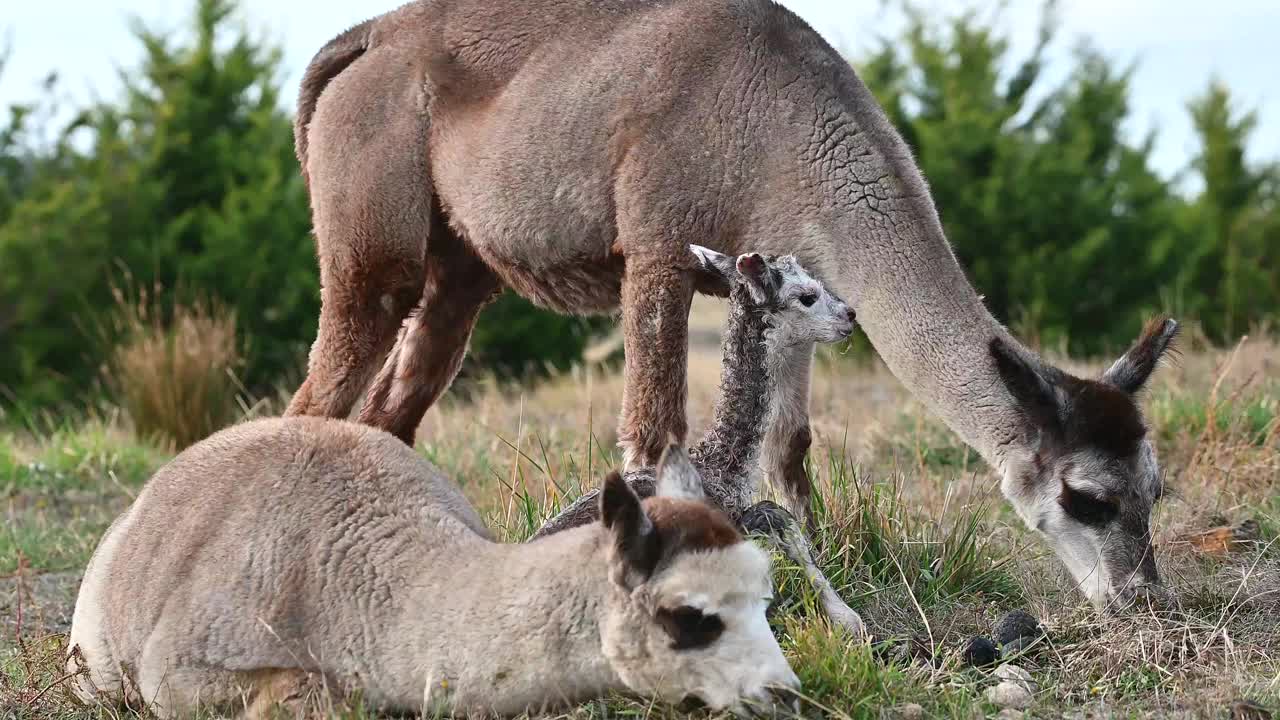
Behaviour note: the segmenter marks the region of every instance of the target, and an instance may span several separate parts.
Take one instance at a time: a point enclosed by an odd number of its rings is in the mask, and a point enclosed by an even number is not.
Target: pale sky
[[[1255,159],[1280,159],[1280,11],[1280,0],[1060,0],[1061,33],[1051,55],[1050,77],[1059,78],[1066,68],[1063,62],[1080,36],[1089,36],[1100,50],[1119,62],[1140,62],[1132,85],[1133,133],[1137,136],[1154,126],[1159,129],[1155,167],[1167,176],[1185,167],[1195,147],[1185,106],[1187,98],[1202,91],[1213,73],[1225,80],[1243,106],[1257,109],[1261,120],[1250,154]],[[129,34],[128,16],[136,15],[155,28],[183,27],[194,0],[4,0],[0,18],[0,36],[11,49],[9,62],[0,76],[0,107],[36,96],[40,81],[51,69],[60,73],[62,91],[73,98],[113,97],[119,92],[118,70],[135,67],[140,57],[139,45]],[[285,47],[285,97],[291,101],[303,68],[320,45],[348,26],[401,4],[401,0],[242,0],[242,19]],[[781,0],[840,49],[857,58],[873,48],[878,35],[892,35],[902,24],[896,13],[883,10],[881,0]],[[1003,21],[1018,58],[1034,43],[1040,4],[1032,0],[1007,0]],[[925,0],[919,5],[939,10],[975,6],[987,13],[998,4],[994,1]]]

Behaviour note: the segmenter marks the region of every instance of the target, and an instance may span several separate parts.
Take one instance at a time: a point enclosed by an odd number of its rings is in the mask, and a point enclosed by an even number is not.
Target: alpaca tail
[[[309,187],[309,177],[307,168],[308,130],[320,96],[327,85],[368,50],[370,45],[370,37],[374,19],[370,19],[349,29],[331,40],[318,51],[309,64],[301,81],[294,129],[296,153],[304,179]]]

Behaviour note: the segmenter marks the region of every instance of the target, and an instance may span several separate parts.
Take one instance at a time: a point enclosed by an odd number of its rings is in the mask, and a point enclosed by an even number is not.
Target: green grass
[[[987,504],[944,507],[940,515],[921,513],[904,494],[904,477],[893,473],[886,482],[859,475],[842,451],[828,454],[825,476],[818,485],[827,488],[816,499],[815,516],[823,528],[822,543],[830,549],[824,567],[838,587],[860,584],[870,595],[888,588],[900,588],[924,605],[962,595],[1007,601],[1022,599],[1019,587],[1006,570],[1011,550],[992,546],[984,532]]]
[[[26,440],[14,433],[0,434],[0,491],[5,499],[7,519],[0,531],[0,576],[14,572],[21,562],[43,572],[79,569],[88,560],[100,535],[150,475],[167,458],[167,454],[147,444],[133,440],[103,423],[94,422],[75,428],[60,428],[37,440]]]
[[[1219,355],[1187,358],[1182,381],[1154,388],[1146,404],[1162,462],[1178,488],[1163,504],[1156,522],[1162,571],[1180,594],[1180,612],[1101,618],[1086,606],[1043,541],[1025,528],[1000,497],[988,467],[937,421],[899,394],[885,409],[828,403],[815,417],[815,427],[846,428],[863,413],[880,413],[846,439],[820,438],[807,466],[816,489],[817,561],[842,596],[861,613],[874,633],[872,644],[856,641],[829,627],[802,572],[778,556],[775,577],[778,601],[770,622],[805,687],[806,717],[881,718],[885,710],[918,703],[929,717],[989,717],[995,713],[982,694],[991,684],[990,672],[963,667],[959,655],[971,636],[990,634],[993,621],[1006,610],[1025,607],[1048,627],[1047,640],[1016,660],[1041,685],[1030,717],[1159,718],[1183,710],[1193,717],[1225,717],[1229,701],[1242,696],[1280,710],[1280,485],[1276,382],[1226,382],[1213,394]],[[168,455],[108,422],[0,433],[0,483],[6,505],[0,540],[0,717],[82,720],[133,716],[75,707],[58,685],[64,636],[33,621],[40,611],[66,612],[68,600],[57,593],[29,598],[24,652],[14,647],[14,627],[4,605],[16,570],[33,587],[43,574],[72,575],[82,567],[105,528]],[[457,481],[501,540],[526,539],[549,516],[598,482],[619,460],[611,437],[590,418],[613,417],[617,407],[594,397],[590,408],[564,406],[582,395],[565,380],[519,396],[484,395],[446,407],[418,450]],[[1262,540],[1224,556],[1195,554],[1176,543],[1179,533],[1202,529],[1217,516],[1258,520]],[[565,718],[675,718],[688,716],[684,709],[616,695],[564,711]],[[326,707],[320,715],[363,720],[371,715],[357,703],[351,707]],[[1275,352],[1240,364],[1270,368]],[[602,385],[602,397],[617,395],[615,385]]]
[[[1203,395],[1184,392],[1163,391],[1150,404],[1152,419],[1160,429],[1161,439],[1166,442],[1173,442],[1178,435],[1184,433],[1198,437],[1210,431],[1222,434],[1233,433],[1249,444],[1260,445],[1266,442],[1280,416],[1280,383],[1269,382],[1256,392],[1243,396],[1231,395],[1215,402]]]

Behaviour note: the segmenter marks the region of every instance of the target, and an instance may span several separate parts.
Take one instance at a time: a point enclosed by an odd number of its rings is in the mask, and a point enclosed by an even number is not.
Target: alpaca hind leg
[[[501,291],[501,282],[462,242],[437,213],[432,229],[421,301],[410,317],[394,348],[371,386],[368,398],[358,421],[388,431],[412,447],[417,428],[426,412],[453,381],[461,367],[474,326],[483,307]]]
[[[857,636],[865,635],[865,627],[860,615],[844,602],[814,560],[812,546],[795,517],[777,504],[764,500],[751,507],[742,515],[740,523],[749,534],[757,534],[767,539],[791,560],[802,567],[810,584],[816,593],[825,613],[832,623],[849,631]]]
[[[294,396],[285,414],[347,417],[394,342],[397,330],[421,297],[425,276],[425,261],[432,214],[432,186],[427,159],[428,120],[423,113],[409,111],[422,103],[422,88],[409,77],[385,77],[382,63],[356,63],[327,87],[309,129],[308,173],[322,288],[319,330],[309,358],[307,377]]]
[[[811,443],[809,420],[810,380],[815,345],[809,343],[785,349],[775,391],[778,399],[778,414],[765,436],[761,459],[762,471],[791,514],[798,518],[812,531],[813,521],[810,505],[812,487],[803,463]]]

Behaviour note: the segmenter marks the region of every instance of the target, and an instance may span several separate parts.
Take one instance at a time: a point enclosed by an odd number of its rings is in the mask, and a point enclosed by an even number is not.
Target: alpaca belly
[[[539,307],[570,315],[601,314],[617,309],[619,303],[623,270],[622,256],[611,256],[601,259],[590,258],[568,259],[552,264],[533,266],[503,258],[495,258],[482,252],[481,256],[493,271],[514,291]]]
[[[606,313],[619,305],[624,258],[614,251],[616,229],[606,193],[601,193],[599,201],[581,197],[569,201],[553,189],[537,187],[537,183],[518,182],[504,187],[481,170],[467,180],[467,186],[503,188],[500,192],[455,193],[443,182],[439,193],[449,221],[473,251],[511,289],[540,307],[568,314]],[[593,199],[597,193],[586,193]]]

